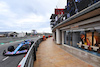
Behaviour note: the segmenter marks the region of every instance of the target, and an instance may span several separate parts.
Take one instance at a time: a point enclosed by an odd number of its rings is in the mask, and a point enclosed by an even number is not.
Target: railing
[[[58,24],[66,19],[67,14],[63,14],[63,15],[59,17],[57,21],[51,22],[51,24],[49,24],[54,26],[52,28]],[[55,22],[55,23],[54,24],[54,22]]]
[[[32,44],[32,45],[27,53],[24,57],[20,62],[17,67],[33,67],[34,65],[34,61],[36,61],[36,53],[37,49],[39,46],[39,45],[43,40],[43,38],[39,38],[38,40],[33,43],[35,44]],[[45,37],[48,38],[48,36]],[[51,37],[51,36],[50,35],[50,37]]]
[[[38,40],[33,43],[35,44],[32,44],[32,45],[27,53],[21,61],[17,67],[33,67],[34,63],[34,62],[36,59],[36,53],[37,49],[39,46],[39,45],[43,40],[43,38],[42,38],[38,39]]]
[[[100,0],[99,0],[95,3],[91,4],[91,7],[90,5],[77,13],[75,13],[71,16],[70,17],[66,16],[68,15],[67,11],[65,11],[65,14],[58,18],[58,19],[54,25],[53,25],[52,29],[53,29],[59,25],[60,23],[61,25],[61,22],[65,21],[66,22],[70,21],[76,18],[85,14],[98,8],[100,8]],[[64,20],[64,18],[65,18],[65,19]]]

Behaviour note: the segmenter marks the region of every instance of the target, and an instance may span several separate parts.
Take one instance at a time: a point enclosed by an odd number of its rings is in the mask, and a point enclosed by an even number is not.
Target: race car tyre
[[[8,52],[9,51],[11,52],[15,50],[14,47],[15,46],[9,46],[8,48]]]

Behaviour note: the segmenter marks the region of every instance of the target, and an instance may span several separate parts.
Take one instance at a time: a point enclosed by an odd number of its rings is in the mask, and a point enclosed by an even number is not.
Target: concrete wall
[[[100,57],[94,55],[89,53],[76,48],[72,47],[73,46],[64,45],[63,47],[63,44],[61,48],[63,49],[74,56],[90,64],[91,65],[93,65],[95,67],[100,67]]]
[[[62,31],[62,44],[64,44],[64,31]]]
[[[68,33],[68,44],[66,45],[70,45],[71,37],[70,38],[70,33]]]
[[[55,35],[56,37],[55,32],[53,32],[53,36],[54,42],[56,40]]]
[[[62,44],[62,30],[60,30],[60,44]]]

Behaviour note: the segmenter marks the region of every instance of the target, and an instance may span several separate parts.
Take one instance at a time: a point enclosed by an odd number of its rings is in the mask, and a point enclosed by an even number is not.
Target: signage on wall
[[[80,27],[78,26],[71,26],[71,29],[78,29]]]
[[[56,15],[60,14],[64,14],[64,9],[55,9],[55,13]]]

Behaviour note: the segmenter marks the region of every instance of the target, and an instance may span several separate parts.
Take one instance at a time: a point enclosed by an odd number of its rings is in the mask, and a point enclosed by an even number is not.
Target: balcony
[[[63,14],[63,15],[59,17],[57,21],[54,22],[57,22],[53,25],[52,30],[53,31],[55,31],[57,27],[58,28],[59,28],[70,25],[71,24],[79,22],[85,20],[95,17],[100,15],[100,1],[98,1],[98,2],[90,6],[75,14],[68,18],[66,18],[67,14]]]

